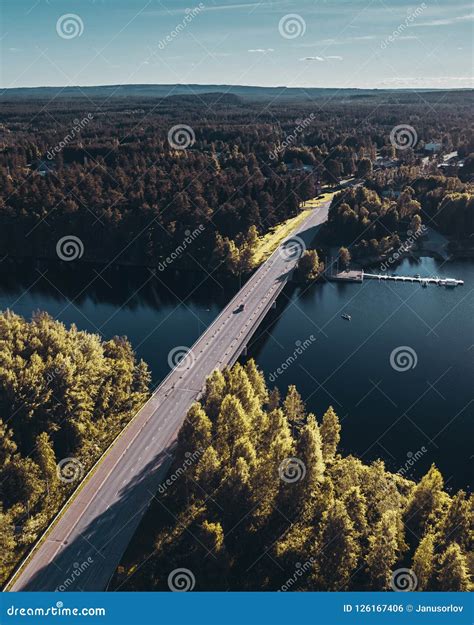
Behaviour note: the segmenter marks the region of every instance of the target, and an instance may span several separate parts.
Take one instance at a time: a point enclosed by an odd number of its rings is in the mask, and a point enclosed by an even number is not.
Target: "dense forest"
[[[387,172],[379,172],[368,179],[364,187],[351,188],[343,191],[335,197],[330,208],[328,221],[324,229],[327,242],[341,243],[351,246],[351,253],[353,257],[372,255],[377,256],[395,247],[399,247],[401,242],[417,232],[422,225],[433,227],[445,234],[460,240],[470,238],[474,232],[474,194],[473,185],[463,183],[456,177],[447,177],[432,175],[420,176],[417,170],[411,172],[409,167],[400,167],[395,176],[393,171]]]
[[[99,336],[80,331],[73,325],[69,329],[45,313],[36,313],[30,322],[9,311],[0,314],[0,553],[0,584],[4,583],[15,565],[27,549],[33,545],[54,515],[87,471],[135,413],[148,396],[149,372],[143,360],[138,363],[127,339],[117,337],[103,342]]]
[[[81,243],[69,253],[83,261],[137,264],[170,268],[165,259],[174,254],[173,269],[182,266],[195,270],[229,268],[228,255],[245,246],[252,226],[260,236],[279,222],[298,213],[300,202],[316,195],[323,184],[336,184],[342,179],[358,175],[375,194],[354,206],[348,195],[332,222],[347,240],[370,225],[367,241],[397,234],[392,228],[406,229],[409,217],[415,213],[459,238],[472,234],[472,185],[474,138],[472,127],[472,95],[468,93],[447,95],[427,108],[413,99],[397,103],[374,97],[341,103],[335,98],[327,102],[268,102],[264,105],[229,94],[172,97],[154,100],[149,98],[81,98],[52,100],[4,99],[0,119],[0,256],[58,259],[58,242],[65,237],[76,237]],[[443,154],[455,149],[466,160],[460,176],[444,177],[432,160],[422,163],[424,144],[438,140]],[[416,128],[418,143],[412,148],[397,150],[390,142],[391,128],[405,122]],[[389,190],[403,199],[374,199]],[[187,254],[175,253],[185,246]],[[390,167],[380,165],[382,158]]]
[[[399,473],[389,473],[380,459],[369,465],[354,457],[343,455],[338,448],[341,426],[331,406],[320,419],[308,413],[296,388],[291,386],[282,401],[275,389],[269,392],[262,374],[252,360],[209,377],[202,400],[191,407],[179,435],[178,448],[168,478],[162,485],[114,580],[116,590],[170,590],[170,583],[182,584],[176,589],[215,590],[380,590],[397,589],[459,591],[470,590],[473,564],[472,509],[474,498],[461,491],[451,495],[445,491],[442,475],[434,465],[417,484]],[[397,582],[393,574],[405,576],[405,580]]]

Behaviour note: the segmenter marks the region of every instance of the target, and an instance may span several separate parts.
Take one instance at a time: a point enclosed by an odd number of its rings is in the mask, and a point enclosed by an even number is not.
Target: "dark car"
[[[245,304],[242,303],[234,310],[234,314],[242,312],[245,308]]]

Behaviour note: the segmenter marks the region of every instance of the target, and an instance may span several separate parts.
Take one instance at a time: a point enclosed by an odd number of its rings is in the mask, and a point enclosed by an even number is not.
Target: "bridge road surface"
[[[253,275],[193,346],[189,354],[165,379],[105,455],[93,474],[87,479],[60,518],[12,579],[5,590],[12,591],[52,591],[57,590],[80,591],[99,591],[105,589],[148,506],[165,478],[172,458],[173,445],[190,406],[198,397],[208,376],[216,369],[234,363],[287,281],[298,259],[285,257],[280,247]],[[330,201],[315,209],[303,223],[282,245],[296,234],[304,239],[313,238],[317,226],[326,221]],[[245,303],[245,310],[235,312],[241,303]]]

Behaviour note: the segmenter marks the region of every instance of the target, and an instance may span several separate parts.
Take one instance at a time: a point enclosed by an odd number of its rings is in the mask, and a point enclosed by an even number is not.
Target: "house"
[[[429,153],[432,154],[440,152],[442,148],[442,144],[440,143],[427,143],[424,145],[424,149],[425,153]]]
[[[40,175],[44,177],[48,174],[54,173],[55,169],[55,165],[54,161],[36,160],[28,166],[35,171]]]

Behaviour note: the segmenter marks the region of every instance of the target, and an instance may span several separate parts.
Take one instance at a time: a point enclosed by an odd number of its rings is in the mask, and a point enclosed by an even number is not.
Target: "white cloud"
[[[364,42],[373,40],[378,38],[374,35],[365,35],[361,36],[355,36],[335,38],[329,38],[323,39],[313,43],[302,43],[297,47],[311,47],[318,46],[341,45],[350,44]]]
[[[298,59],[301,61],[316,61],[320,62],[331,61],[342,61],[344,57],[338,56],[333,55],[331,56],[309,56]]]
[[[434,19],[429,21],[423,22],[417,22],[410,25],[413,27],[434,27],[441,26],[452,25],[468,21],[474,21],[474,13],[466,14],[466,15],[447,18]]]

